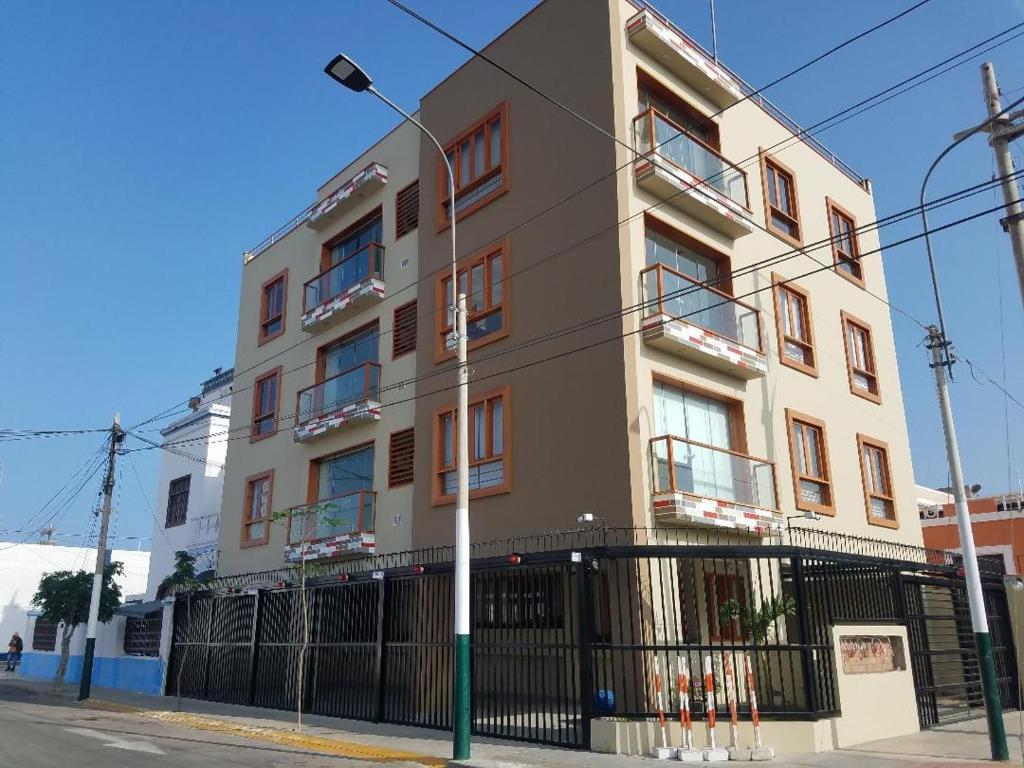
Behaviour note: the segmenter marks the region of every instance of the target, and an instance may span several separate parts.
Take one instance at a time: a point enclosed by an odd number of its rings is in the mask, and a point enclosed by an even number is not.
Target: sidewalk
[[[91,700],[78,705],[133,714],[199,730],[208,730],[295,746],[299,738],[305,748],[375,762],[430,766],[443,765],[450,754],[450,733],[426,729],[304,715],[301,735],[295,731],[295,713],[185,699],[180,713],[176,711],[176,699],[94,687]],[[781,755],[767,765],[839,768],[925,768],[930,765],[963,768],[990,765],[984,719],[975,719],[904,737],[874,742],[854,748],[819,754]],[[658,764],[654,759],[617,756],[479,738],[473,739],[473,759],[499,761],[534,768],[649,768]],[[0,678],[0,702],[10,688],[41,699],[54,698],[72,702],[76,699],[77,687],[67,686],[58,694],[53,694],[50,683]],[[1018,712],[1005,714],[1012,764],[1021,765],[1020,724]]]

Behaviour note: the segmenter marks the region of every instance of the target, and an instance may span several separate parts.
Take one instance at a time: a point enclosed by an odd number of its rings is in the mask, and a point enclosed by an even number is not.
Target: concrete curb
[[[150,710],[103,700],[90,699],[80,704],[84,707],[127,714],[132,714],[168,724],[231,735],[247,739],[362,760],[433,767],[449,765],[446,759],[418,753],[369,745],[322,736],[262,726],[250,726],[208,716],[181,712]]]

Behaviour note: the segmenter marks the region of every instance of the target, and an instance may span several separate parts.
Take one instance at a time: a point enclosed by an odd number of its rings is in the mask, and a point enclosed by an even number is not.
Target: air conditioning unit
[[[927,507],[923,510],[922,517],[924,519],[935,519],[941,517],[941,510],[937,507]]]

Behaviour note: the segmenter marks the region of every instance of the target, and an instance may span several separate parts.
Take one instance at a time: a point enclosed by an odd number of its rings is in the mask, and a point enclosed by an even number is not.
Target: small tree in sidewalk
[[[88,620],[94,574],[81,570],[76,572],[64,570],[43,575],[32,602],[39,609],[41,618],[54,624],[61,624],[61,653],[54,685],[55,689],[61,687],[66,672],[70,651],[70,644],[77,627]],[[98,615],[100,623],[108,623],[113,616],[113,612],[121,603],[121,589],[114,579],[123,573],[122,562],[113,562],[105,566]]]
[[[331,527],[338,525],[342,520],[325,516],[325,512],[337,509],[337,505],[331,502],[325,502],[304,507],[273,512],[269,518],[271,522],[284,522],[286,526],[286,536],[290,544],[293,538],[292,526],[301,525],[302,534],[298,541],[299,563],[290,567],[298,571],[302,625],[301,643],[297,659],[296,690],[297,730],[302,730],[302,710],[304,690],[305,659],[309,643],[309,621],[307,597],[307,578],[324,572],[324,565],[307,563],[310,558],[310,545],[319,524]],[[312,521],[312,525],[307,525],[307,521]]]
[[[193,592],[205,588],[210,580],[209,574],[203,578],[197,578],[195,570],[196,557],[186,551],[180,550],[174,553],[175,560],[172,572],[163,579],[158,586],[156,594],[158,599],[162,599],[169,594],[184,592],[186,596],[186,620],[187,626],[191,627],[191,609]],[[181,710],[182,705],[181,686],[181,681],[192,646],[188,644],[185,648],[181,662],[177,666],[177,672],[175,686],[177,712]]]

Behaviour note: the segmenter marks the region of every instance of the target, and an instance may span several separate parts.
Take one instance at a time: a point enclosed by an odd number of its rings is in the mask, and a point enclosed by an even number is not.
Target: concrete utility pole
[[[1024,134],[1024,123],[1018,120],[1024,116],[1024,110],[1004,115],[1000,114],[1003,110],[993,64],[986,61],[981,67],[985,99],[989,117],[992,121],[986,129],[989,133],[989,141],[997,163],[998,175],[1002,177],[1001,183],[1007,214],[1001,221],[1003,228],[1010,236],[1021,296],[1024,303],[1024,218],[1020,202],[1017,181],[1012,177],[1014,166],[1009,147],[1009,142]]]
[[[967,499],[945,368],[951,365],[953,356],[939,328],[931,324],[928,329],[929,335],[926,343],[931,352],[931,366],[935,376],[958,525],[963,566],[965,574],[968,599],[980,670],[987,717],[992,760],[1009,761],[1009,756],[991,640]]]
[[[100,604],[105,566],[108,529],[114,483],[114,471],[118,446],[125,436],[120,426],[120,414],[115,414],[111,430],[107,469],[103,486],[104,498],[100,529],[97,544],[97,554],[87,628],[86,642],[78,700],[84,700],[89,698]]]

